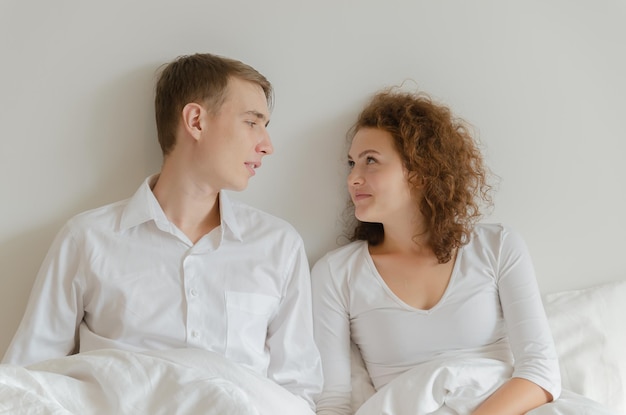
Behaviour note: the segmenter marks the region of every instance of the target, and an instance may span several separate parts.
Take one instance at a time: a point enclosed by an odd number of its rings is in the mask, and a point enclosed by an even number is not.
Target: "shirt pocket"
[[[277,312],[280,298],[263,294],[227,291],[226,296],[227,322],[227,334],[226,357],[253,367],[257,366],[265,354],[265,344],[269,322]]]

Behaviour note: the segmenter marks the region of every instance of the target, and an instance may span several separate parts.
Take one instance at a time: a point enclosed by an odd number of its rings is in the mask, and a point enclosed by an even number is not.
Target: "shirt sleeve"
[[[76,279],[80,262],[77,245],[67,224],[56,236],[43,262],[35,281],[23,318],[2,362],[25,366],[45,360],[68,355],[75,352],[78,326],[83,317],[82,297]]]
[[[524,378],[540,386],[552,395],[553,399],[557,399],[561,391],[561,383],[558,358],[548,322],[546,317],[531,258],[525,243],[519,234],[505,228],[501,235],[500,256],[498,275],[498,286],[501,304],[511,347],[514,358],[514,368],[513,377]]]
[[[335,276],[327,255],[316,263],[312,271],[313,303],[315,337],[321,354],[324,379],[324,388],[317,402],[317,415],[348,415],[352,413],[351,404],[350,330],[350,318],[348,302],[349,294],[345,276]]]
[[[270,362],[268,370],[268,377],[294,394],[305,399],[314,410],[314,401],[321,390],[323,381],[322,376],[320,356],[314,341],[313,333],[311,287],[309,266],[302,241],[295,248],[287,265],[285,290],[278,313],[269,324],[267,343],[270,355]]]

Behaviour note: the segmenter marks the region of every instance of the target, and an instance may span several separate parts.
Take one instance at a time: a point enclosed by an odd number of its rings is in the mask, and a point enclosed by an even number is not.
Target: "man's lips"
[[[245,164],[248,170],[252,176],[256,174],[255,170],[261,166],[261,162],[247,162],[243,164]]]

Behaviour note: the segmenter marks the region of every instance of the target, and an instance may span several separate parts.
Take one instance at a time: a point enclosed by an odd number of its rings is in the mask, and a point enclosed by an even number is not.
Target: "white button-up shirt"
[[[81,351],[109,348],[132,350],[156,350],[189,347],[211,350],[268,377],[311,403],[321,389],[322,379],[319,355],[313,339],[309,268],[301,238],[292,226],[280,219],[241,203],[231,202],[223,191],[219,196],[221,225],[194,244],[166,217],[151,190],[155,175],[145,181],[132,198],[77,215],[62,228],[47,254],[35,283],[23,320],[2,362],[24,365]]]

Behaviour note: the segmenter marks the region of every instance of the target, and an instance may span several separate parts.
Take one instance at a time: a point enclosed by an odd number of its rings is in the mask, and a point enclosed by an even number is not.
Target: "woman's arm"
[[[350,325],[347,301],[347,284],[334,273],[329,257],[325,256],[316,263],[311,272],[312,283],[314,332],[317,345],[321,356],[324,379],[324,388],[316,402],[318,415],[352,415],[351,400],[350,334]]]
[[[472,415],[521,415],[545,403],[552,401],[552,396],[546,391],[534,383],[522,378],[512,378],[495,392],[474,411],[473,410]]]
[[[497,274],[498,286],[501,306],[506,325],[508,337],[514,359],[514,370],[511,379],[503,385],[476,410],[472,415],[499,414],[523,414],[558,397],[561,389],[558,359],[541,298],[531,258],[526,245],[520,235],[509,229],[504,228],[501,235]]]

